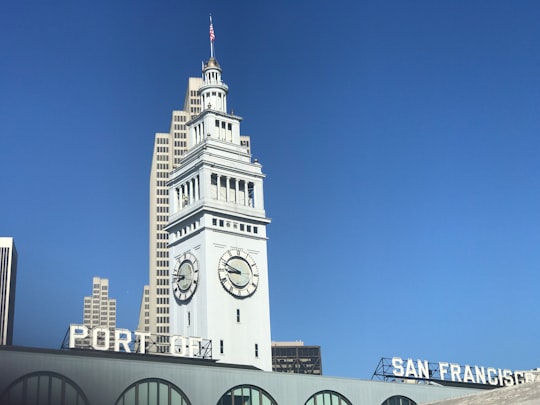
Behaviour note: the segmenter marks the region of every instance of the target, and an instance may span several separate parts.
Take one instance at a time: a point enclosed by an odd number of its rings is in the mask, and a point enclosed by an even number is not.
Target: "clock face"
[[[198,261],[194,255],[188,252],[186,252],[177,258],[172,274],[172,283],[171,283],[173,292],[177,300],[182,301],[188,301],[194,294],[198,284],[199,274],[199,265]]]
[[[218,270],[220,281],[225,290],[235,297],[244,298],[252,295],[257,288],[259,280],[259,275],[256,263],[252,257],[245,251],[241,249],[230,249],[223,254],[219,261]]]

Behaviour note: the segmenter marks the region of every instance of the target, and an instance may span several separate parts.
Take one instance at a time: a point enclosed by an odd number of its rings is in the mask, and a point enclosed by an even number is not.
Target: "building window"
[[[392,396],[384,401],[381,405],[417,405],[416,402],[404,396]]]
[[[72,381],[63,375],[51,372],[38,372],[22,376],[14,382],[4,391],[0,397],[0,403],[5,404],[16,404],[31,403],[49,405],[88,405],[89,403],[83,391]]]
[[[231,389],[223,395],[217,403],[217,405],[243,404],[264,405],[277,405],[277,402],[264,390],[258,387],[250,385],[240,385]]]
[[[180,405],[190,405],[190,402],[182,391],[175,385],[167,381],[159,379],[144,379],[133,384],[124,391],[115,403],[117,405],[145,405],[149,404],[162,405],[167,405],[171,404]]]
[[[340,394],[336,392],[332,391],[320,391],[312,396],[306,401],[305,405],[352,405],[350,401]]]
[[[236,320],[238,324],[240,321],[240,309],[237,309],[236,312]]]
[[[224,341],[222,340],[220,340],[220,354],[223,354],[224,352]]]
[[[255,357],[258,358],[259,356],[259,348],[257,342],[255,345]]]

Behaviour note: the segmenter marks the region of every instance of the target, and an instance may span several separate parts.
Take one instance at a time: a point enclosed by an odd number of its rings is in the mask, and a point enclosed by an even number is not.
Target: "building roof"
[[[251,370],[260,370],[255,366],[225,363],[210,359],[202,359],[187,357],[164,355],[149,353],[136,353],[116,352],[108,350],[104,351],[84,349],[57,349],[37,348],[17,346],[0,346],[0,351],[10,351],[32,353],[38,353],[59,355],[72,356],[79,356],[96,358],[115,359],[138,361],[145,361],[165,363],[172,363],[188,365],[221,367]]]
[[[486,405],[535,405],[540,403],[540,380],[535,382],[506,387],[483,392],[456,398],[433,402],[425,405],[475,405],[479,404]]]

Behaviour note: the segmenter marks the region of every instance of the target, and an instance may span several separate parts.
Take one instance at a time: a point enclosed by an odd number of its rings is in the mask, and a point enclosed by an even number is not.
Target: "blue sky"
[[[209,57],[208,16],[212,12],[216,35],[216,55],[230,89],[228,106],[244,118],[242,132],[251,136],[253,155],[263,164],[267,215],[273,219],[268,231],[272,329],[273,340],[299,340],[322,347],[324,374],[369,379],[382,355],[515,369],[540,367],[538,296],[540,281],[540,46],[540,3],[533,1],[265,1],[202,2],[144,1],[44,2],[32,0],[0,4],[0,236],[14,236],[19,253],[15,330],[15,344],[59,348],[69,323],[82,321],[83,297],[90,294],[93,275],[110,278],[111,296],[118,300],[118,327],[136,328],[142,288],[148,280],[148,184],[154,133],[168,130],[172,110],[182,108],[188,76],[199,76],[201,62]]]

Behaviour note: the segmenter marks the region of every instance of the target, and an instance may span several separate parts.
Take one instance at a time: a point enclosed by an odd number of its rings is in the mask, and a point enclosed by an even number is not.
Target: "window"
[[[236,312],[236,320],[238,324],[240,321],[240,309],[237,309]]]
[[[315,394],[309,398],[305,405],[352,405],[350,401],[340,394],[336,392],[326,390],[328,391],[321,391]]]
[[[259,349],[258,344],[255,344],[255,357],[258,358],[259,356]]]
[[[384,401],[381,405],[416,405],[416,402],[404,396],[392,396]]]
[[[116,402],[116,405],[148,405],[152,404],[159,405],[190,405],[189,401],[183,392],[173,384],[167,381],[159,379],[147,379],[136,382],[125,390]]]
[[[258,405],[277,405],[277,402],[265,391],[258,387],[249,385],[241,385],[233,388],[224,394],[217,403],[217,405],[243,404]]]
[[[14,382],[4,391],[0,397],[0,403],[7,404],[37,403],[47,405],[88,405],[88,401],[82,390],[72,381],[63,375],[51,372],[35,372],[37,373],[28,374],[18,379]]]
[[[220,340],[220,354],[223,354],[224,352],[224,341],[222,340]]]

